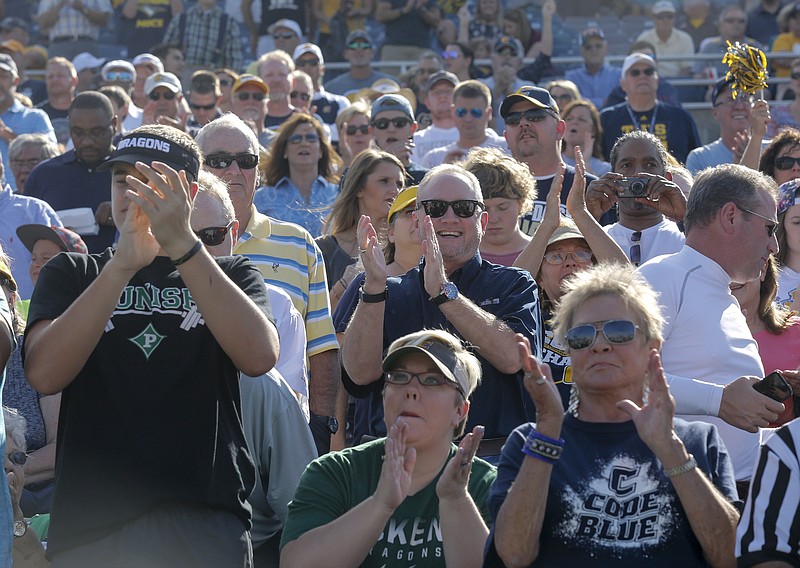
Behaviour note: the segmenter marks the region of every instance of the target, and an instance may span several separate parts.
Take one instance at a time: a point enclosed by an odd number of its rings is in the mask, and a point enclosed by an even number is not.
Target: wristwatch
[[[455,284],[449,281],[442,284],[441,291],[438,295],[430,298],[430,300],[433,304],[438,306],[448,301],[455,300],[458,296],[458,289]]]
[[[382,302],[386,300],[388,296],[388,288],[377,294],[369,294],[365,292],[362,286],[359,290],[360,298],[362,302],[367,303],[378,303]]]
[[[23,519],[21,520],[15,520],[13,526],[13,534],[14,538],[21,537],[25,535],[28,527],[27,522]]]
[[[332,416],[316,415],[318,414],[310,413],[310,422],[314,422],[322,425],[329,430],[331,434],[336,434],[339,428],[339,424],[337,419]]]

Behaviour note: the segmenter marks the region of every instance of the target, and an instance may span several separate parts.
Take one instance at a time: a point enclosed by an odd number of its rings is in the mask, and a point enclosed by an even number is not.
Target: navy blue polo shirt
[[[111,170],[97,172],[94,166],[90,167],[77,158],[75,150],[71,150],[61,155],[42,162],[33,169],[26,181],[25,194],[45,201],[56,211],[81,207],[89,207],[96,213],[99,203],[111,201]],[[81,235],[90,253],[100,253],[113,244],[116,236],[116,228],[112,226],[100,226],[99,235]]]
[[[515,332],[524,334],[530,341],[537,358],[541,360],[541,322],[537,286],[527,271],[489,263],[477,255],[447,277],[459,288],[459,293],[506,324]],[[486,426],[485,438],[505,437],[521,424],[531,420],[535,414],[534,406],[523,385],[522,371],[512,375],[501,373],[482,356],[478,348],[472,351],[481,363],[483,374],[481,383],[472,395],[467,431],[478,425]],[[383,330],[383,351],[399,337],[424,329],[444,329],[463,339],[460,333],[445,317],[440,309],[430,301],[424,286],[424,261],[420,266],[399,277],[390,277],[387,281],[388,293]],[[383,379],[379,376],[369,387],[366,393],[368,404],[368,425],[360,422],[356,424],[355,439],[360,440],[361,435],[385,436],[386,429],[383,419],[382,397]],[[334,312],[334,323],[337,332],[344,332],[358,303],[362,276],[349,286]]]

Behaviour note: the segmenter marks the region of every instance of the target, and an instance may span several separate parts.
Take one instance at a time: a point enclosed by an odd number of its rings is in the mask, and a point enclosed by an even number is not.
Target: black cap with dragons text
[[[139,161],[149,164],[154,161],[163,162],[177,171],[185,170],[194,181],[198,179],[200,164],[196,156],[177,142],[163,138],[150,132],[143,132],[134,130],[121,138],[116,148],[105,162],[97,167],[97,171],[103,171],[111,168],[114,163],[121,162],[133,164]]]

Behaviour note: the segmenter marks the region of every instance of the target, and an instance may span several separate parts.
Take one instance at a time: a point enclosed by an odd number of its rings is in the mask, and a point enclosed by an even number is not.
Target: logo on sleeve
[[[147,327],[139,334],[129,340],[138,346],[144,354],[147,360],[166,336],[158,333],[150,322]]]

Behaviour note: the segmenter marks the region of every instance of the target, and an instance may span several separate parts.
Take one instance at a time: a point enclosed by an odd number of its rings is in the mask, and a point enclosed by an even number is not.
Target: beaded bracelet
[[[522,448],[522,452],[529,456],[540,460],[553,466],[560,459],[565,443],[563,439],[553,439],[539,433],[534,429],[531,429]]]
[[[177,259],[172,261],[175,266],[178,266],[186,262],[198,253],[203,247],[202,242],[198,240],[192,248],[186,254],[181,257]]]

